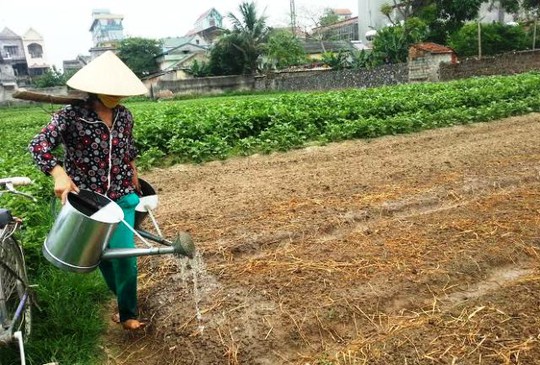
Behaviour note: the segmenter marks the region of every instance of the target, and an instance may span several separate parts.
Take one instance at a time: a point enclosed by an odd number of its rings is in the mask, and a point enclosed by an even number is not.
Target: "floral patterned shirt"
[[[114,108],[113,123],[111,128],[101,121],[95,112],[82,106],[68,105],[52,116],[50,123],[43,128],[32,140],[29,146],[29,150],[38,166],[43,172],[48,173],[57,165],[61,163],[52,152],[58,145],[62,144],[64,148],[64,158],[62,163],[66,172],[79,188],[91,190],[106,195],[113,200],[117,200],[122,197],[135,191],[132,180],[134,172],[131,163],[137,156],[137,150],[134,145],[132,131],[134,122],[131,112],[126,108],[120,105]]]

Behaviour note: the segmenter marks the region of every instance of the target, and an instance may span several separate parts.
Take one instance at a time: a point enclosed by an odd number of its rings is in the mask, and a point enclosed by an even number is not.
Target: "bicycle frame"
[[[31,301],[29,286],[26,280],[26,270],[22,246],[19,243],[13,236],[16,231],[20,228],[22,221],[16,217],[12,217],[8,210],[1,210],[0,216],[0,250],[0,345],[9,343],[16,342],[19,348],[19,355],[21,364],[26,365],[26,358],[24,348],[24,341],[23,334],[20,328],[26,329],[28,335],[30,329],[30,315],[29,308]],[[22,195],[36,200],[27,194],[19,192],[13,187],[16,185],[25,185],[31,182],[28,178],[11,178],[9,179],[0,179],[0,188],[4,188],[7,190],[0,190],[0,197],[6,192]],[[13,313],[9,313],[13,308],[13,306],[8,307],[9,302],[18,297],[18,302]],[[11,293],[8,285],[11,285]],[[20,322],[20,327],[16,327]],[[3,292],[7,289],[7,293]],[[6,293],[8,297],[4,297]]]

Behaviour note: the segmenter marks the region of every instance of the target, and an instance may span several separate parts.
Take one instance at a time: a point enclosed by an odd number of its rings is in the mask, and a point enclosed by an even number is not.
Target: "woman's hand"
[[[66,203],[67,196],[70,191],[79,192],[79,189],[73,182],[62,167],[57,164],[50,173],[54,179],[54,191],[56,196],[61,199],[62,205]]]

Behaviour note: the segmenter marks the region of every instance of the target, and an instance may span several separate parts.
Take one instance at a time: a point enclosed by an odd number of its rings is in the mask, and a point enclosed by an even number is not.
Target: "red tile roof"
[[[413,47],[418,49],[424,51],[436,54],[440,54],[455,53],[454,50],[448,47],[431,42],[427,42],[423,43],[419,43],[412,46]]]

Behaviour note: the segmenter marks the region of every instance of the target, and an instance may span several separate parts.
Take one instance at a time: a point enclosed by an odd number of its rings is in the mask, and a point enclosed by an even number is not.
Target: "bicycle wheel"
[[[26,271],[22,249],[12,236],[3,239],[0,243],[0,322],[3,332],[12,329],[11,334],[17,331],[21,331],[25,340],[28,338],[31,328],[31,312],[30,299],[27,288],[28,290]],[[23,307],[20,306],[23,302]]]

